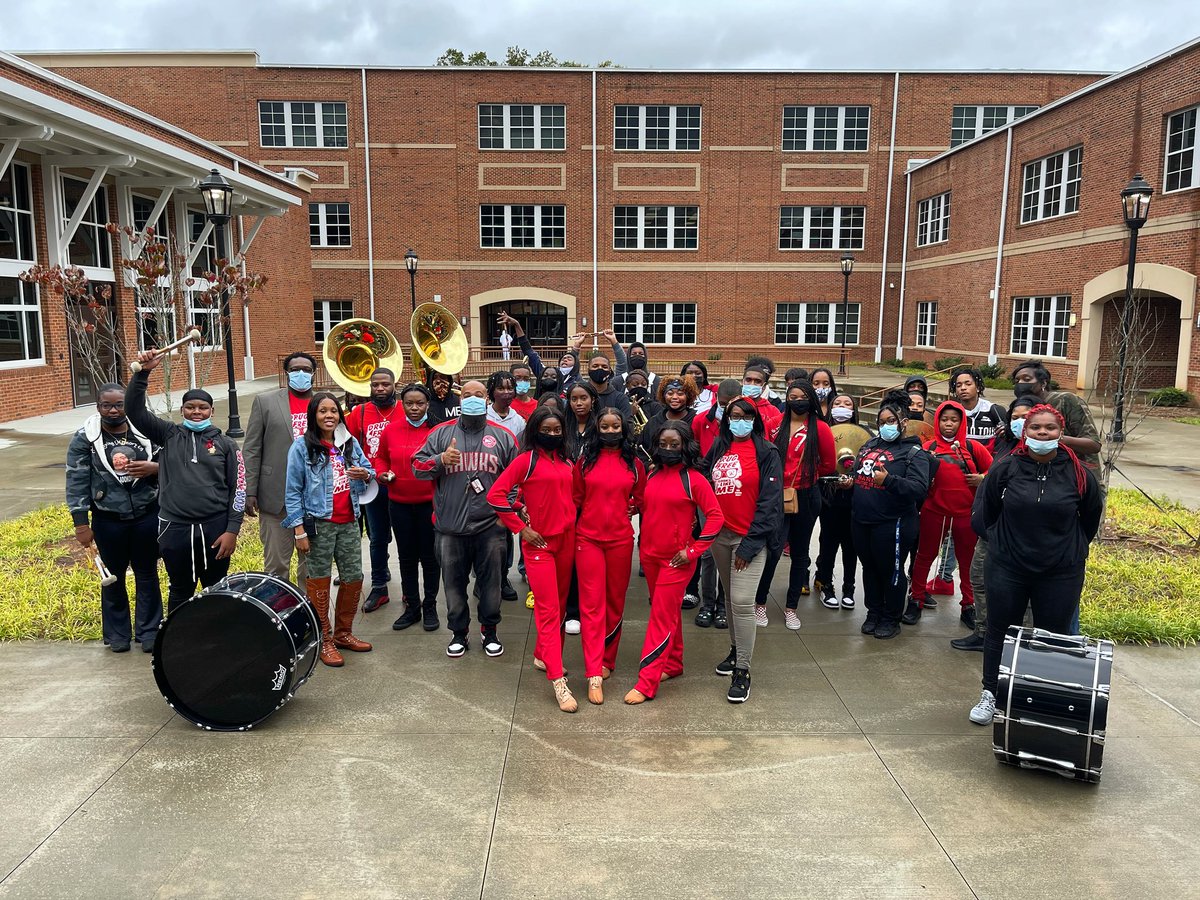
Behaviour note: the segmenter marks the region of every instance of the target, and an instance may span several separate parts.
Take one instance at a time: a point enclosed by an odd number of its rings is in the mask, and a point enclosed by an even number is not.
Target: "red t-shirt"
[[[523,401],[518,397],[513,399],[510,405],[521,417],[527,421],[531,415],[536,409],[538,404],[537,400],[533,398]]]
[[[331,443],[322,441],[325,447],[329,449],[333,483],[331,522],[335,524],[346,524],[354,521],[353,506],[351,499],[351,489],[345,461],[339,450]]]
[[[358,405],[346,416],[345,423],[352,436],[358,440],[372,466],[379,470],[379,448],[382,434],[394,418],[404,418],[404,412],[401,404],[394,404],[389,409],[381,411],[373,402],[368,401]]]
[[[802,425],[790,438],[784,463],[784,486],[798,489],[811,487],[815,482],[811,479],[804,479],[802,472],[802,462],[808,435],[806,426]],[[822,420],[817,420],[818,458],[813,477],[834,475],[836,471],[836,445],[830,426]],[[785,419],[781,427],[790,427],[789,422]]]
[[[759,475],[755,442],[748,440],[733,440],[729,451],[713,464],[711,475],[714,493],[723,513],[726,527],[740,535],[747,535],[754,518],[759,492]]]
[[[293,439],[303,436],[307,429],[307,411],[309,403],[308,399],[296,396],[289,391],[289,402],[292,424]]]

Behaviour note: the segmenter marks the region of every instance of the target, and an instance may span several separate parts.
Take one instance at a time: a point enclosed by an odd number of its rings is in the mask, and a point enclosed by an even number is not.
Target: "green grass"
[[[1200,417],[1182,417],[1173,420],[1173,421],[1190,425],[1200,425]]]

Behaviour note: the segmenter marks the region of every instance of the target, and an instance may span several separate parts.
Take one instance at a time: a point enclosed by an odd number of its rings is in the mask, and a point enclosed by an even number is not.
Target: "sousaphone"
[[[905,431],[907,437],[917,436],[923,446],[937,436],[933,425],[921,419],[908,419]]]
[[[469,352],[468,342],[458,320],[448,309],[436,302],[428,302],[420,305],[413,311],[410,321],[411,328],[413,380],[425,382],[428,368],[450,376],[458,374],[465,368]]]
[[[331,379],[348,393],[363,397],[370,396],[370,380],[373,373],[380,367],[390,369],[398,380],[404,366],[404,354],[400,344],[392,333],[380,323],[368,319],[354,318],[341,321],[330,330],[325,339],[323,351],[324,365]]]

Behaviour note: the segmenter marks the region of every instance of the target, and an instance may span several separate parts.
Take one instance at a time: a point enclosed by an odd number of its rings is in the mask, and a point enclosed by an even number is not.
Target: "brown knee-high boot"
[[[339,667],[344,665],[344,659],[333,643],[330,624],[330,577],[310,578],[306,580],[307,595],[317,614],[321,630],[321,642],[319,654],[320,661],[327,666]]]
[[[336,615],[333,639],[337,648],[358,652],[367,652],[372,650],[372,645],[355,637],[350,631],[357,611],[361,592],[362,578],[354,582],[344,582],[339,586],[336,603]]]

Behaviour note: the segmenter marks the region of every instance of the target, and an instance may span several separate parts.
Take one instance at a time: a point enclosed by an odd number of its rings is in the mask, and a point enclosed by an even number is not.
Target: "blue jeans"
[[[388,582],[390,574],[388,552],[391,539],[391,528],[389,498],[386,490],[381,486],[378,494],[372,502],[363,506],[366,515],[369,540],[369,552],[372,587],[382,587]]]
[[[470,573],[474,571],[479,593],[477,614],[483,632],[494,632],[501,619],[500,578],[504,571],[506,527],[497,522],[478,533],[467,535],[436,533],[436,547],[442,571],[448,612],[447,621],[451,632],[458,637],[467,636],[471,621],[468,600],[468,581]]]

